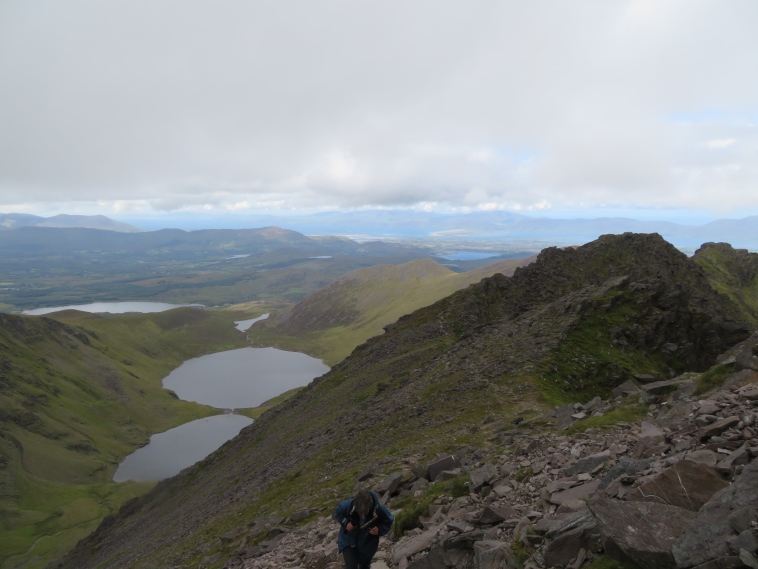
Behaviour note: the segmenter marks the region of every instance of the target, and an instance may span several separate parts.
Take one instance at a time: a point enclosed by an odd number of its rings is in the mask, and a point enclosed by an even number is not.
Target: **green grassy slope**
[[[512,275],[516,268],[535,260],[531,258],[504,261],[463,273],[455,273],[430,259],[421,259],[398,265],[379,265],[350,272],[307,298],[285,314],[275,316],[253,328],[251,338],[254,342],[302,351],[333,365],[351,353],[354,348],[368,339],[383,332],[384,327],[403,316],[496,273]]]
[[[751,253],[743,249],[735,249],[727,243],[706,243],[693,255],[693,260],[705,270],[713,287],[720,292],[727,295],[739,308],[743,317],[754,324],[758,324],[758,253]]]
[[[224,535],[246,535],[256,517],[278,520],[299,509],[313,508],[313,515],[327,514],[339,496],[350,494],[359,474],[369,468],[384,475],[408,465],[411,458],[423,463],[440,452],[451,452],[479,437],[480,445],[491,433],[482,435],[482,424],[508,426],[518,414],[528,412],[521,428],[537,428],[547,422],[557,390],[563,398],[588,397],[645,370],[665,375],[706,369],[720,352],[748,336],[747,328],[722,316],[731,312],[731,302],[713,291],[699,267],[656,235],[606,236],[579,249],[546,249],[535,263],[518,270],[512,278],[496,275],[405,316],[363,344],[327,374],[270,411],[208,458],[129,504],[76,547],[63,562],[63,568],[197,566],[220,567],[234,554]]]
[[[150,485],[129,483],[117,485],[110,481],[117,465],[125,456],[146,442],[151,434],[218,412],[205,406],[176,399],[161,387],[161,379],[186,359],[214,351],[242,346],[243,335],[233,328],[233,320],[249,317],[251,313],[183,308],[161,313],[105,317],[73,311],[58,312],[50,317],[25,317],[0,314],[0,558],[3,567],[42,567],[59,556],[97,526],[103,516],[115,511],[125,500],[145,491]]]

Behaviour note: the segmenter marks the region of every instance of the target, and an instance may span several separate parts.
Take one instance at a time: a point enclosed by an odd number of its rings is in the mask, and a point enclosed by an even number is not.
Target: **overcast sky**
[[[758,3],[754,0],[527,1],[255,0],[1,0],[0,5],[0,212],[97,213],[113,216],[184,211],[245,212],[396,207],[438,210],[501,209],[544,215],[661,212],[660,217],[675,217],[679,210],[717,217],[743,217],[758,212]]]

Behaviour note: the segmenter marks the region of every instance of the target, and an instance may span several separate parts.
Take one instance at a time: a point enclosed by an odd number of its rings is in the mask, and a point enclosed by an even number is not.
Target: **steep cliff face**
[[[524,409],[538,414],[544,402],[572,401],[603,393],[639,372],[667,378],[683,370],[704,370],[720,352],[749,335],[745,322],[731,300],[713,290],[703,270],[658,235],[607,235],[576,249],[548,249],[531,265],[517,270],[513,277],[495,275],[401,319],[355,350],[352,355],[292,399],[264,414],[260,419],[210,457],[132,503],[77,546],[60,567],[150,567],[183,564],[194,566],[207,554],[225,548],[220,536],[240,530],[252,517],[286,514],[306,507],[325,512],[339,494],[350,492],[357,475],[372,464],[401,460],[412,452],[425,457],[465,440],[486,415],[510,421]]]

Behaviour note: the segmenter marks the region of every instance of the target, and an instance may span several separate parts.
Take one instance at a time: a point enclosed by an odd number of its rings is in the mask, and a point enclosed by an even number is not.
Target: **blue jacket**
[[[341,527],[338,537],[338,550],[340,554],[347,547],[356,547],[359,555],[359,563],[368,563],[373,557],[377,550],[380,536],[386,535],[389,531],[395,518],[386,507],[380,503],[378,497],[374,492],[370,492],[373,499],[373,506],[367,518],[377,518],[365,527],[360,527],[359,515],[354,511],[352,498],[340,502],[334,510],[333,517],[339,523]],[[370,535],[369,531],[372,527],[379,527],[379,536]],[[349,533],[346,528],[348,522],[352,522],[354,529]]]

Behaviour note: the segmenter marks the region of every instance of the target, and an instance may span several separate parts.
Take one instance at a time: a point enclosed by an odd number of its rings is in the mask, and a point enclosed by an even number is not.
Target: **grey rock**
[[[510,547],[510,544],[499,541],[492,541],[485,540],[474,543],[474,556],[476,569],[520,569],[521,565],[516,558]]]
[[[597,520],[606,554],[620,561],[630,560],[638,565],[647,569],[673,569],[677,567],[671,548],[679,537],[688,523],[697,516],[694,512],[672,506],[648,502],[627,502],[605,499],[599,499],[589,503],[590,508]]]
[[[718,435],[722,434],[727,430],[738,425],[741,419],[737,416],[731,416],[706,426],[701,429],[698,434],[701,441],[704,441]]]
[[[628,493],[626,499],[632,501],[654,502],[674,506],[696,512],[717,492],[730,485],[718,473],[708,466],[688,460],[683,460],[665,470],[653,479]]]
[[[630,395],[634,395],[640,393],[640,389],[635,383],[630,380],[627,380],[612,390],[612,394],[616,397],[620,397]]]
[[[429,553],[420,558],[415,560],[409,564],[408,563],[407,569],[446,569],[450,566],[446,565],[444,552],[441,547],[437,546],[432,548]]]
[[[398,543],[394,550],[392,557],[394,564],[399,564],[401,560],[430,547],[433,543],[437,535],[438,530],[435,527],[420,534],[405,539]]]
[[[561,505],[564,501],[577,500],[587,500],[598,488],[601,481],[599,479],[563,491],[552,494],[549,500],[552,504]]]
[[[730,556],[727,539],[740,533],[734,531],[729,521],[730,514],[744,508],[758,508],[758,461],[754,461],[745,467],[741,475],[728,487],[716,493],[700,510],[697,518],[690,523],[681,537],[674,546],[672,550],[679,567],[685,569],[698,566],[715,559]]]
[[[685,459],[706,465],[710,467],[715,467],[719,459],[719,455],[711,450],[705,449],[699,449],[701,450],[694,451],[688,454]]]
[[[434,461],[428,465],[426,471],[427,473],[426,478],[431,481],[436,481],[439,474],[444,471],[452,470],[461,466],[460,461],[453,456],[448,456]]]
[[[740,550],[745,550],[754,554],[758,549],[758,538],[753,530],[746,530],[741,532],[734,541],[729,544],[734,553],[739,554]]]
[[[598,466],[608,461],[611,456],[608,450],[594,454],[578,460],[578,461],[564,468],[561,472],[561,476],[566,477],[570,477],[582,473],[588,473]]]
[[[443,548],[446,550],[458,549],[473,550],[474,544],[476,542],[484,539],[484,530],[475,530],[470,532],[466,532],[446,538],[443,542]]]
[[[497,524],[510,519],[517,518],[520,514],[512,508],[506,507],[487,506],[476,518],[476,523],[480,525],[490,525]]]
[[[581,550],[591,550],[595,551],[599,550],[600,542],[600,536],[597,527],[597,521],[591,518],[581,525],[570,530],[558,536],[552,541],[548,543],[544,551],[545,565],[548,567],[564,567],[568,565],[579,556]]]
[[[651,459],[635,460],[624,458],[610,469],[602,478],[599,485],[598,490],[604,490],[612,482],[622,476],[636,477],[639,473],[648,468],[652,464],[653,460]]]
[[[493,465],[488,463],[480,468],[473,470],[470,475],[470,489],[475,491],[494,480],[498,477],[498,469]]]
[[[574,420],[572,416],[575,412],[573,404],[565,404],[560,406],[556,407],[555,414],[557,425],[558,430],[564,430],[573,424]]]
[[[394,494],[400,486],[403,480],[403,474],[398,472],[399,473],[394,473],[385,478],[382,482],[375,486],[374,491],[381,495],[389,494],[390,495]]]

